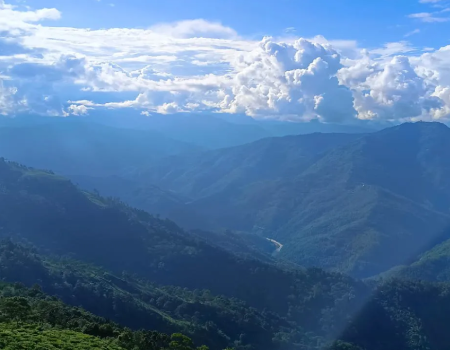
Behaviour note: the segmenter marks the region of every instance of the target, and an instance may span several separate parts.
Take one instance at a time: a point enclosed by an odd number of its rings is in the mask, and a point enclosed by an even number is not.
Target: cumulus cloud
[[[66,109],[68,110],[66,114],[67,115],[77,115],[75,116],[87,115],[90,108],[84,105],[78,105],[72,104]]]
[[[358,112],[359,119],[372,119],[405,120],[409,118],[416,118],[427,114],[433,109],[442,107],[442,101],[433,94],[433,86],[429,85],[425,80],[416,73],[407,56],[396,56],[389,63],[379,66],[373,66],[365,71],[371,70],[374,72],[368,75],[364,81],[354,84],[355,107]]]
[[[336,77],[338,70],[342,67],[339,54],[329,46],[311,42],[305,39],[300,39],[291,44],[274,42],[272,38],[264,38],[260,44],[259,48],[240,57],[233,63],[236,73],[229,91],[225,91],[225,95],[220,104],[221,108],[227,113],[246,113],[251,116],[268,115],[288,115],[306,119],[319,118],[325,121],[340,121],[354,116],[353,97],[347,87],[340,85]]]
[[[165,103],[162,105],[157,107],[156,111],[161,114],[171,114],[184,111],[178,106],[179,105],[175,102],[170,102],[172,103]]]
[[[425,76],[428,79],[433,81],[437,85],[441,85],[450,86],[450,45],[441,48],[435,51],[428,52],[418,57],[414,57],[411,59],[416,66],[420,67],[421,74]]]
[[[32,27],[31,23],[39,22],[45,20],[57,20],[61,18],[61,13],[57,9],[53,8],[45,8],[36,10],[18,11],[14,6],[10,4],[6,4],[4,1],[0,1],[0,18],[2,19],[0,22],[0,32],[10,32],[16,34],[26,30],[30,30]]]

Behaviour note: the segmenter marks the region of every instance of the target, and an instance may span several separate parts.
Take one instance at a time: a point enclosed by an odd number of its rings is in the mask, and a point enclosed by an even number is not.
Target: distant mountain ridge
[[[80,120],[56,120],[46,123],[38,123],[33,125],[0,127],[0,153],[3,157],[39,168],[46,168],[63,174],[92,175],[123,175],[142,166],[150,164],[161,157],[181,153],[197,152],[202,148],[183,142],[174,140],[154,131],[150,131],[127,129],[119,129],[95,123],[86,123]]]
[[[7,118],[0,116],[0,126],[33,126],[41,124],[81,121],[88,123],[100,124],[120,129],[127,129],[156,131],[165,136],[175,140],[186,142],[202,147],[212,149],[230,147],[249,143],[263,138],[290,135],[307,134],[316,132],[335,133],[365,133],[380,129],[380,127],[364,125],[326,124],[317,121],[307,122],[294,122],[275,120],[254,119],[248,116],[228,114],[206,114],[180,113],[169,115],[163,115],[155,113],[149,116],[144,116],[133,110],[125,114],[121,111],[108,110],[104,111],[98,110],[87,116],[73,116],[62,118],[55,118],[27,115],[19,116],[15,118]]]

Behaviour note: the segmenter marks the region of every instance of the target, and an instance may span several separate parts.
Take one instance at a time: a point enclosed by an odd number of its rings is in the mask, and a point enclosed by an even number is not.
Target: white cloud
[[[155,32],[177,38],[193,38],[197,37],[208,38],[237,38],[238,36],[236,32],[232,28],[224,26],[220,23],[216,22],[211,22],[201,19],[197,19],[195,20],[188,20],[167,24],[156,25],[150,28]]]
[[[412,47],[410,43],[406,41],[401,41],[397,42],[391,42],[384,44],[384,46],[380,48],[370,50],[370,53],[378,55],[382,57],[383,58],[389,58],[396,55],[410,53],[417,50],[416,48]]]
[[[285,33],[294,33],[296,32],[296,28],[294,27],[288,27],[283,30]]]
[[[136,108],[146,114],[206,111],[247,114],[256,117],[272,117],[302,120],[318,119],[324,122],[350,122],[358,119],[381,119],[396,120],[450,118],[450,46],[436,50],[413,47],[408,41],[391,42],[377,48],[361,49],[355,40],[328,40],[321,35],[309,39],[295,38],[291,34],[285,38],[265,38],[259,41],[242,38],[230,27],[200,19],[155,25],[146,29],[113,28],[96,30],[44,25],[39,21],[60,19],[61,13],[56,9],[20,10],[0,0],[0,31],[7,33],[0,43],[0,69],[4,82],[0,84],[0,114],[28,111],[41,114],[62,115],[83,115],[96,108]],[[439,15],[429,12],[410,16],[423,21],[434,21]],[[418,29],[406,35],[417,34]]]
[[[416,13],[408,15],[409,18],[416,19],[420,20],[421,22],[430,23],[437,23],[446,22],[450,20],[450,18],[448,17],[439,17],[434,14],[436,13],[423,12],[421,13]]]
[[[442,101],[438,98],[432,95],[434,91],[434,87],[430,85],[421,77],[416,73],[407,56],[396,56],[387,64],[380,66],[372,66],[373,73],[367,76],[367,78],[362,82],[353,86],[355,101],[355,107],[358,112],[359,118],[364,119],[405,120],[416,117],[424,116],[432,110],[442,107]]]
[[[165,103],[162,105],[157,107],[156,112],[162,114],[171,114],[184,111],[180,108],[176,102],[172,102],[170,103]]]
[[[13,98],[17,90],[13,88],[9,88],[5,87],[3,82],[0,78],[0,115],[6,115],[14,111],[14,100]],[[0,5],[1,7],[1,2]]]
[[[7,4],[2,0],[0,3],[0,31],[5,31],[9,32],[16,33],[21,30],[27,30],[31,28],[30,22],[31,23],[39,22],[45,20],[57,20],[61,18],[61,13],[57,9],[53,8],[46,8],[35,10],[17,11],[13,5]]]
[[[274,42],[271,38],[264,38],[259,48],[240,57],[233,63],[236,73],[230,88],[223,91],[223,97],[219,105],[222,110],[231,113],[245,113],[252,116],[277,115],[294,115],[304,119],[319,118],[325,121],[341,121],[353,117],[355,113],[352,103],[353,98],[349,90],[344,86],[340,85],[335,76],[341,67],[340,56],[335,50],[328,46],[314,43],[305,39],[301,39],[292,44]]]
[[[404,37],[409,37],[416,34],[420,33],[422,31],[419,29],[415,29],[405,34]]]
[[[81,116],[82,115],[87,115],[90,108],[84,105],[77,105],[73,104],[68,107],[68,114],[71,115]]]
[[[437,50],[425,53],[420,56],[416,57],[412,57],[411,60],[425,78],[430,81],[435,85],[450,86],[450,44],[449,46],[445,46]]]

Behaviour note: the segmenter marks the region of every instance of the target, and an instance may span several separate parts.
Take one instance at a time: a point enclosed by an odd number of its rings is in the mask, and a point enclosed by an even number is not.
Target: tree
[[[17,323],[17,325],[21,322],[27,319],[31,312],[31,308],[26,298],[20,297],[12,297],[10,298],[2,298],[0,301],[0,310],[2,314],[7,320],[7,321],[11,320],[15,320]]]
[[[142,342],[145,349],[153,350],[154,349],[165,349],[169,343],[170,341],[170,337],[166,334],[153,331],[143,331],[142,338]]]
[[[176,333],[171,336],[171,341],[169,345],[169,349],[174,350],[194,350],[194,345],[192,340],[188,337],[184,335],[179,333]]]

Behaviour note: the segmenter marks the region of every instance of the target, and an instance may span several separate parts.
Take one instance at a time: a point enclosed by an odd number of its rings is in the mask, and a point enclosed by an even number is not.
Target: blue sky
[[[419,20],[408,18],[409,14],[441,11],[436,5],[445,6],[445,1],[433,3],[422,3],[412,0],[379,0],[375,1],[335,0],[280,0],[275,2],[271,0],[231,0],[221,1],[199,0],[167,0],[163,1],[133,0],[79,0],[75,1],[63,0],[32,0],[33,8],[52,7],[60,9],[63,15],[60,25],[95,28],[128,27],[146,27],[159,23],[201,18],[216,21],[233,28],[242,35],[250,36],[281,35],[286,28],[295,28],[298,36],[309,37],[322,35],[330,39],[350,39],[358,41],[366,46],[380,46],[386,42],[403,40],[405,35],[419,29],[420,32],[407,38],[416,45],[431,47],[447,45],[450,39],[450,30],[450,22],[437,23],[424,23]],[[445,14],[439,16],[446,18]],[[101,12],[101,16],[96,15]]]
[[[201,113],[243,113],[256,118],[272,118],[305,121],[316,119],[322,122],[354,123],[363,120],[448,120],[450,113],[450,40],[450,0],[444,0],[313,0],[245,1],[167,0],[163,1],[123,0],[0,0],[0,114],[32,113],[63,116],[89,114],[98,109],[136,110],[146,115],[184,112]]]

